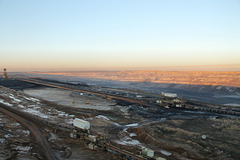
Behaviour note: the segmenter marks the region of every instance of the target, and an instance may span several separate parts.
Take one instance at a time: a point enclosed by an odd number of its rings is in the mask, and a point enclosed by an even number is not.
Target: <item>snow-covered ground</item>
[[[223,105],[232,106],[240,107],[240,104],[236,103],[230,103],[226,104]]]
[[[70,115],[62,111],[60,111],[56,109],[50,109],[43,104],[40,99],[30,96],[27,95],[22,92],[18,92],[14,90],[3,87],[0,86],[0,103],[1,103],[8,106],[15,107],[19,110],[33,115],[43,119],[46,119],[51,122],[62,122],[59,124],[63,125],[67,125],[72,124],[72,121],[75,116],[74,115]]]
[[[123,127],[122,134],[122,135],[126,135],[118,140],[115,140],[116,143],[123,145],[128,145],[135,146],[139,148],[146,147],[137,140],[132,138],[132,137],[136,137],[138,136],[134,133],[128,133],[127,129],[130,128],[134,128],[138,126],[140,124],[136,123],[124,125],[120,125],[116,123],[114,123],[114,125]]]
[[[141,148],[144,147],[139,141],[131,138],[127,136],[125,137],[120,140],[115,140],[116,143],[123,145],[128,145],[137,146]]]
[[[104,119],[107,120],[111,120],[107,117],[102,115],[98,115],[98,116],[95,117],[97,118]]]
[[[115,122],[112,122],[107,116],[101,115],[99,115],[94,118],[97,118],[102,119],[107,121],[111,121],[109,122],[111,123],[115,126],[122,128],[121,134],[125,135],[124,136],[118,139],[114,140],[114,142],[115,142],[122,145],[128,145],[135,146],[141,148],[145,146],[142,144],[137,140],[132,137],[136,137],[138,136],[134,133],[128,133],[127,129],[129,128],[133,128],[139,126],[139,124],[137,123],[128,124],[124,125],[119,124]]]
[[[6,102],[2,99],[0,99],[0,103],[1,103],[8,106],[13,106],[13,105],[7,102]]]
[[[116,104],[115,103],[114,101],[104,100],[102,98],[100,99],[96,96],[93,95],[89,96],[83,95],[85,96],[81,96],[81,94],[73,94],[72,96],[72,91],[56,88],[43,88],[41,89],[25,89],[23,92],[29,95],[43,99],[48,101],[57,103],[58,104],[63,105],[67,107],[82,108],[87,109],[106,110],[110,110],[114,107],[111,106]]]

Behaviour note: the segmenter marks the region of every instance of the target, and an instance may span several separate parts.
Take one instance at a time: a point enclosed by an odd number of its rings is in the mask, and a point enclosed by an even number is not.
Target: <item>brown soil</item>
[[[240,120],[230,119],[199,119],[197,120],[169,120],[162,122],[155,122],[150,125],[139,128],[132,128],[128,129],[128,132],[132,132],[137,134],[137,139],[141,142],[146,144],[153,149],[158,152],[162,156],[159,149],[163,149],[172,153],[172,155],[167,158],[176,158],[180,156],[190,159],[197,159],[201,160],[206,159],[212,159],[229,160],[238,159],[240,156],[240,151],[237,149],[240,144],[240,138],[239,134],[240,130]],[[207,139],[202,139],[202,135],[206,135]]]
[[[37,159],[42,160],[44,159],[42,155],[38,146],[31,135],[29,130],[28,130],[22,126],[18,122],[11,118],[5,115],[0,112],[0,155],[1,159],[17,159],[15,158],[24,159],[29,159],[33,160]]]
[[[56,154],[55,156],[55,151],[54,151],[49,143],[45,137],[43,131],[44,133],[44,129],[42,129],[39,125],[37,128],[37,125],[33,123],[29,120],[22,117],[7,110],[3,108],[2,109],[2,104],[0,104],[1,105],[0,112],[1,112],[13,118],[31,131],[31,133],[35,139],[41,149],[42,153],[47,159],[52,160],[57,159]]]

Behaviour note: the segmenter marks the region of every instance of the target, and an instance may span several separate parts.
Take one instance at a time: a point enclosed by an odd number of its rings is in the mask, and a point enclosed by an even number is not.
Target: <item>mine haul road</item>
[[[56,156],[55,152],[52,148],[50,142],[48,142],[48,141],[44,135],[44,132],[47,132],[37,123],[36,123],[30,119],[29,119],[26,117],[21,116],[20,114],[15,113],[11,112],[13,111],[7,110],[8,107],[2,104],[0,104],[0,112],[1,112],[10,117],[14,119],[25,127],[30,130],[32,135],[35,139],[38,144],[42,154],[48,160],[55,160],[59,159]]]

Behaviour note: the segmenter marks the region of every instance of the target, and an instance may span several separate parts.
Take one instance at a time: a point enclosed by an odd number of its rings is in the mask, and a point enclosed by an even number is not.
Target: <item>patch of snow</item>
[[[69,115],[65,113],[60,113],[62,114],[58,114],[58,117],[67,117]]]
[[[207,112],[197,111],[183,111],[186,113],[192,113],[205,114]]]
[[[134,127],[138,126],[138,123],[135,123],[126,125],[124,126],[128,127]]]
[[[38,109],[36,108],[41,108],[37,105],[29,105],[28,107]]]
[[[7,102],[4,102],[4,100],[0,99],[0,103],[1,103],[8,106],[13,106],[13,105]]]
[[[36,106],[33,107],[36,109],[38,109],[42,107]]]
[[[58,112],[58,110],[54,109],[48,109],[48,111],[54,112]]]
[[[231,87],[225,87],[229,92],[233,92],[235,90]]]
[[[13,98],[13,101],[18,103],[22,101],[21,100],[16,98],[13,96],[9,96],[12,100]]]
[[[11,123],[11,126],[20,126],[20,123]]]
[[[168,156],[169,156],[173,154],[170,152],[164,151],[166,150],[161,150],[160,152],[165,155]]]
[[[128,127],[127,127],[122,130],[125,132],[127,132]]]
[[[229,104],[225,104],[223,105],[235,106],[240,107],[240,104],[234,103],[227,103]]]
[[[13,137],[13,135],[9,134],[4,135],[5,138]]]
[[[12,101],[18,103],[21,102],[21,100],[11,96],[8,96],[14,100]]]
[[[123,126],[115,122],[112,123],[116,126],[120,126],[118,127]]]
[[[42,113],[36,110],[28,108],[29,109],[22,110],[24,111],[34,115],[36,115],[43,118],[48,118],[49,116]]]
[[[160,120],[161,122],[166,121],[166,118],[161,118]]]
[[[132,138],[128,139],[130,138],[126,138],[121,140],[116,140],[115,142],[122,145],[128,145],[137,146],[135,145],[139,146],[142,146],[140,142],[138,140],[130,139]]]
[[[74,124],[73,123],[72,119],[68,119],[67,118],[66,123],[70,124]]]
[[[51,136],[48,140],[50,141],[55,140],[59,139],[58,138],[56,134],[51,133],[50,132]]]
[[[56,112],[58,112],[60,114],[65,114],[65,112],[56,110]]]
[[[218,90],[222,88],[222,86],[219,86],[215,89],[219,89]]]
[[[30,131],[28,130],[22,130],[22,134],[23,132],[26,136],[30,135]]]
[[[215,95],[212,97],[219,98],[227,98],[240,99],[240,96],[238,95]]]
[[[25,153],[29,151],[31,151],[29,150],[33,147],[27,146],[16,146],[15,149],[19,151],[21,153]]]
[[[18,105],[18,107],[22,108],[26,108],[26,107],[22,105]]]
[[[23,97],[26,99],[30,101],[37,102],[41,101],[40,100],[35,98],[29,97],[30,98],[26,97]]]
[[[210,116],[210,119],[215,119],[219,116]]]
[[[129,136],[132,137],[137,136],[135,133],[130,133]]]
[[[105,119],[106,120],[110,120],[110,119],[103,115],[100,115],[96,116],[96,118]]]
[[[17,129],[16,131],[18,132],[16,133],[23,134],[26,136],[30,135],[30,131],[28,130]]]
[[[5,141],[5,139],[4,138],[0,138],[0,143],[4,143]]]

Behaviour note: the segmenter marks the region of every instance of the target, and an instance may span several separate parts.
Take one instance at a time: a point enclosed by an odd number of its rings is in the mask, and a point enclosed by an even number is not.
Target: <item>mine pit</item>
[[[90,93],[86,94],[81,91],[68,90],[44,86],[32,87],[32,82],[22,88],[18,87],[18,90],[11,89],[4,87],[0,87],[0,104],[7,107],[11,107],[22,113],[33,116],[44,124],[38,125],[44,129],[44,136],[53,150],[53,154],[56,159],[118,159],[129,153],[148,159],[150,155],[155,158],[160,157],[167,159],[204,159],[205,156],[209,159],[228,159],[233,160],[238,158],[240,153],[236,148],[240,143],[239,130],[240,122],[238,116],[223,114],[201,110],[174,108],[170,107],[168,108],[154,104],[150,107],[141,105],[123,100],[105,97]],[[45,159],[45,157],[35,140],[30,131],[12,118],[1,113],[0,117],[1,131],[1,137],[0,141],[2,152],[0,152],[1,156],[5,158],[14,158],[18,157],[28,159]],[[76,117],[89,122],[91,125],[91,134],[97,134],[105,137],[109,147],[108,149],[93,150],[88,148],[95,148],[93,144],[89,144],[82,138],[75,140],[70,137],[71,128],[74,129],[73,121]],[[114,88],[114,96],[119,91]],[[122,89],[120,93],[124,96]],[[201,138],[204,134],[205,139]],[[133,95],[140,95],[138,93]]]

